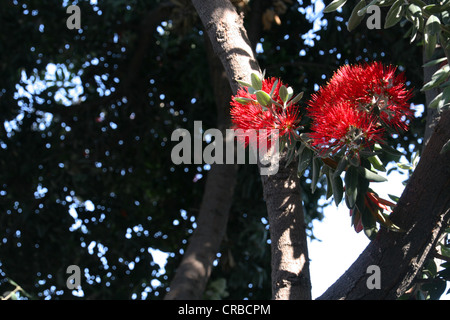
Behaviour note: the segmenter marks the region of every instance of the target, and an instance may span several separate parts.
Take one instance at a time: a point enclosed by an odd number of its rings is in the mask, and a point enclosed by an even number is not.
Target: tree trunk
[[[293,162],[285,168],[286,158],[282,156],[279,166],[279,170],[277,174],[273,176],[262,176],[264,191],[264,195],[267,205],[271,239],[272,269],[272,291],[273,299],[278,300],[307,300],[311,299],[311,289],[309,269],[309,262],[307,245],[306,228],[304,217],[300,192],[300,183],[297,174],[297,165]]]
[[[450,139],[450,111],[446,111],[442,115],[423,153],[419,163],[411,177],[392,215],[392,221],[406,231],[400,232],[381,230],[375,239],[368,246],[354,263],[319,299],[395,299],[404,293],[408,288],[421,268],[429,253],[435,246],[437,240],[450,221],[450,152],[440,154],[441,147]],[[371,264],[380,267],[381,283],[381,289],[368,289],[367,281],[370,274],[367,269]]]
[[[284,159],[281,159],[279,172],[273,176],[262,176],[264,192],[268,212],[271,236],[272,258],[272,294],[274,299],[310,299],[311,295],[310,291],[311,287],[308,266],[308,257],[306,245],[306,236],[302,208],[302,201],[295,169],[293,165],[284,169]],[[233,94],[236,94],[238,87],[236,80],[243,80],[249,83],[251,73],[261,73],[259,66],[255,58],[243,24],[243,17],[238,15],[233,5],[227,0],[214,0],[208,1],[192,0],[194,5],[211,40],[213,48],[226,70]]]

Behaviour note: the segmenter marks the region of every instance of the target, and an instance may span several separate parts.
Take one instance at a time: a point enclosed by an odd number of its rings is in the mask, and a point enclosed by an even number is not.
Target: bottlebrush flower
[[[392,66],[384,66],[377,61],[369,64],[351,65],[342,66],[333,75],[326,86],[320,88],[311,98],[308,104],[308,113],[313,121],[312,128],[313,132],[311,135],[315,140],[314,145],[326,147],[324,150],[342,147],[346,144],[349,149],[355,149],[354,140],[344,138],[349,132],[355,133],[358,138],[358,129],[363,138],[361,147],[370,146],[374,142],[381,141],[385,129],[402,130],[408,130],[408,120],[413,114],[408,101],[413,93],[405,88],[405,78],[403,73],[396,75],[396,68]],[[353,127],[353,131],[348,128]]]
[[[283,83],[275,78],[269,78],[262,81],[262,90],[271,96],[276,103],[266,107],[257,102],[256,94],[250,94],[248,88],[242,87],[238,89],[237,95],[232,97],[230,114],[234,129],[240,129],[245,133],[240,136],[238,134],[238,139],[245,143],[245,147],[251,142],[246,134],[248,130],[255,130],[258,139],[266,139],[266,141],[270,141],[271,130],[276,129],[279,136],[290,136],[293,131],[297,129],[300,120],[298,106],[289,102],[284,108],[284,103],[280,96],[280,89]],[[266,130],[265,134],[261,130]]]
[[[312,145],[316,147],[322,154],[334,154],[342,148],[346,148],[348,152],[358,154],[361,149],[371,146],[376,142],[381,142],[384,131],[385,130],[377,125],[377,120],[369,114],[359,110],[347,101],[341,101],[329,107],[326,113],[316,112],[313,109],[310,114],[314,121],[311,127],[312,131],[310,135],[313,141]]]
[[[412,95],[412,91],[406,89],[405,83],[406,79],[404,73],[395,74],[397,68],[392,66],[384,67],[379,61],[366,66],[364,72],[366,86],[365,91],[368,93],[361,99],[360,103],[366,106],[371,111],[373,110],[379,113],[380,117],[387,126],[398,131],[399,129],[404,130],[408,129],[407,121],[412,117],[413,113],[408,102]]]

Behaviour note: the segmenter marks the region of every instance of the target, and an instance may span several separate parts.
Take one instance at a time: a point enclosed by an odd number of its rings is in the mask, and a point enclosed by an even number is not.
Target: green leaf
[[[326,176],[327,182],[327,186],[326,199],[329,199],[333,194],[332,179],[333,175],[332,170],[329,166],[325,165],[323,168],[323,170]]]
[[[428,67],[438,64],[447,60],[447,59],[448,58],[444,57],[442,58],[441,58],[429,61],[423,65],[421,66],[424,67]]]
[[[357,13],[359,16],[364,16],[366,13],[368,8],[371,6],[376,4],[378,0],[372,0],[371,2],[359,10]]]
[[[437,36],[440,31],[440,21],[438,17],[434,15],[431,15],[427,20],[424,30],[424,45],[426,57],[431,57],[436,47],[437,41]]]
[[[384,172],[386,172],[386,168],[384,166],[382,162],[377,155],[373,155],[375,156],[368,157],[369,162],[370,162],[374,169]]]
[[[243,104],[247,104],[251,102],[255,102],[255,100],[250,98],[241,97],[237,97],[233,99],[235,100],[235,101],[240,103]]]
[[[438,34],[441,28],[441,23],[439,19],[436,15],[430,15],[425,25],[425,31],[427,31],[431,33],[432,34]]]
[[[287,101],[289,101],[293,95],[294,91],[293,91],[292,87],[288,87],[287,90],[288,95],[287,97]]]
[[[442,67],[433,74],[430,81],[426,84],[425,84],[421,90],[421,91],[425,91],[433,88],[438,86],[443,83],[447,79],[450,74],[450,68],[448,64]]]
[[[261,90],[262,88],[262,81],[257,74],[253,73],[251,75],[251,79],[252,87],[256,90]]]
[[[356,167],[360,166],[360,157],[357,153],[353,153],[348,156],[348,158],[349,164]]]
[[[272,97],[275,90],[278,84],[278,79],[276,79],[273,85],[269,95]]]
[[[295,96],[291,101],[292,104],[294,104],[301,100],[304,94],[304,92],[301,92]]]
[[[433,259],[429,259],[425,266],[425,267],[423,271],[429,275],[431,277],[435,277],[437,273],[437,268],[436,264]]]
[[[258,90],[256,93],[256,97],[258,102],[263,106],[267,106],[271,102],[271,98],[270,95],[265,92],[261,90]]]
[[[313,153],[309,148],[305,147],[303,151],[299,154],[299,158],[298,169],[297,173],[298,177],[301,177],[306,169],[309,165],[311,161],[313,154]]]
[[[437,35],[435,34],[433,34],[427,31],[425,31],[424,34],[424,42],[425,56],[428,58],[430,58],[433,54],[435,50],[437,42]]]
[[[444,105],[443,92],[442,92],[437,95],[436,96],[430,103],[428,107],[432,109],[441,109],[443,106]]]
[[[426,13],[433,14],[439,14],[442,10],[443,6],[438,5],[434,4],[429,4],[431,5],[427,5],[422,8]]]
[[[358,172],[365,178],[370,181],[375,182],[382,182],[387,181],[387,179],[368,169],[363,167],[358,167]]]
[[[386,144],[377,144],[376,143],[375,148],[378,148],[389,154],[394,156],[399,157],[405,154],[393,148]]]
[[[314,157],[312,161],[312,176],[311,189],[312,193],[314,193],[316,188],[317,183],[320,177],[320,171],[322,164],[321,160],[318,158]]]
[[[293,139],[287,139],[287,146],[288,152],[286,156],[287,160],[285,166],[286,167],[288,167],[294,158],[296,149],[295,147],[297,143],[297,141]]]
[[[441,254],[444,256],[450,258],[450,248],[443,245],[440,246]]]
[[[288,99],[288,91],[286,87],[287,86],[282,85],[281,87],[280,85],[279,93],[280,99],[284,102],[286,102]]]
[[[334,200],[337,207],[339,204],[342,200],[344,191],[343,184],[342,180],[340,176],[337,176],[335,179],[334,177],[331,179],[333,192]],[[332,174],[333,176],[335,175],[333,174]]]
[[[347,29],[350,33],[352,31],[360,24],[364,17],[364,13],[363,15],[359,15],[358,12],[360,10],[366,6],[366,2],[365,0],[361,0],[354,8],[351,14],[347,24]]]
[[[334,0],[328,6],[327,5],[323,11],[325,13],[329,13],[335,11],[340,8],[345,4],[347,0]]]
[[[347,204],[350,209],[354,208],[356,201],[358,193],[357,194],[358,174],[357,167],[351,166],[347,169],[345,176],[345,192]]]
[[[400,198],[394,195],[388,194],[389,198],[395,202],[396,204],[398,202]]]
[[[238,80],[236,80],[241,86],[246,87],[251,87],[252,85],[244,81]]]
[[[361,218],[361,214],[357,207],[351,213],[351,225],[354,226],[356,232],[356,228],[360,222]],[[357,231],[358,232],[361,230]]]
[[[392,27],[400,21],[402,17],[403,5],[404,1],[402,0],[397,0],[391,7],[388,12],[386,18],[384,26],[385,29]]]
[[[422,12],[420,7],[416,5],[411,3],[412,4],[409,4],[407,13],[407,17],[411,19],[417,18],[421,16]],[[397,0],[400,1],[402,0]],[[403,0],[402,2],[404,2]]]
[[[334,171],[333,178],[335,178],[341,175],[341,174],[346,168],[349,162],[348,161],[346,157],[344,155],[339,161],[336,170]]]
[[[372,241],[375,237],[378,231],[376,227],[376,219],[366,207],[365,206],[361,213],[361,219],[364,230],[365,235]]]
[[[418,33],[423,31],[423,28],[424,20],[422,16],[422,12],[420,7],[414,4],[410,4],[407,8],[406,14],[406,18],[410,21],[412,22],[411,35],[410,43],[411,43],[415,40]]]
[[[397,165],[400,169],[407,170],[411,170],[413,169],[411,165],[409,164],[397,163]]]

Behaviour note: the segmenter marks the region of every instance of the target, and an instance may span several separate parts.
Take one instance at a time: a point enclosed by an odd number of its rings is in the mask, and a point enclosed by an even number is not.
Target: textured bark
[[[450,139],[450,111],[443,113],[423,153],[420,161],[391,216],[394,223],[403,228],[406,232],[396,232],[381,230],[375,239],[368,246],[355,262],[319,299],[394,299],[401,295],[411,284],[430,252],[435,246],[437,240],[450,221],[450,152],[439,154],[443,144]],[[366,283],[370,274],[366,274],[368,265],[376,265],[380,267],[381,279],[381,289],[369,290]]]
[[[262,176],[264,188],[264,195],[267,205],[271,239],[272,269],[272,289],[273,299],[278,300],[307,300],[311,299],[311,290],[308,253],[304,217],[300,193],[300,184],[297,174],[297,167],[293,162],[286,168],[284,156],[279,165],[279,172],[274,176]]]
[[[282,159],[279,172],[273,176],[262,176],[265,199],[267,204],[271,235],[272,257],[272,276],[273,290],[272,294],[274,299],[310,299],[311,295],[305,229],[302,208],[302,201],[295,170],[291,167],[285,168]],[[243,25],[243,18],[237,14],[233,5],[227,0],[214,0],[208,1],[192,0],[194,5],[210,38],[215,52],[222,62],[227,74],[233,93],[236,93],[238,88],[237,79],[249,82],[251,73],[261,73],[253,52],[245,29]]]
[[[221,61],[227,74],[228,79],[233,93],[236,93],[239,85],[236,80],[250,81],[250,76],[252,72],[261,73],[258,63],[255,58],[250,41],[248,38],[246,30],[243,25],[243,17],[237,14],[235,8],[229,0],[213,0],[209,1],[193,0],[192,2],[200,18],[211,41],[214,51]]]

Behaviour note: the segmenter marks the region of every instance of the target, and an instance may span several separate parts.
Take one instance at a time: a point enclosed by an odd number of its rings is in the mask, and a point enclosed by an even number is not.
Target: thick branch
[[[280,165],[280,170],[276,175],[268,177],[262,176],[264,192],[270,221],[272,256],[272,267],[273,299],[310,299],[310,285],[306,244],[302,208],[302,201],[293,169],[285,169],[284,165]],[[227,0],[212,0],[208,1],[192,0],[194,5],[211,40],[214,50],[224,65],[233,93],[236,94],[238,88],[237,79],[249,82],[251,73],[260,73],[260,69],[254,55],[243,24],[243,18],[237,14],[232,4]]]
[[[198,219],[198,226],[189,240],[189,244],[174,278],[171,283],[169,292],[164,299],[169,300],[176,300],[174,299],[186,300],[201,299],[203,293],[212,270],[212,266],[226,230],[232,196],[236,179],[236,165],[213,165],[208,175],[205,190]]]
[[[252,48],[245,29],[243,25],[243,17],[238,15],[233,5],[227,0],[217,0],[207,1],[193,0],[192,2],[199,16],[212,43],[214,51],[222,62],[228,77],[232,91],[235,94],[238,88],[238,84],[235,80],[244,80],[249,82],[251,73],[260,73],[260,68],[254,56]]]
[[[435,246],[437,240],[450,220],[450,152],[439,154],[443,144],[450,139],[450,111],[446,111],[442,116],[422,155],[421,159],[402,195],[392,215],[393,222],[407,231],[403,233],[381,230],[376,239],[372,241],[351,267],[318,299],[394,299],[401,295],[411,284],[429,254]],[[366,283],[368,278],[367,269],[371,265],[376,265],[380,267],[381,277],[381,289],[368,289]]]
[[[305,228],[306,229],[300,193],[300,184],[297,174],[297,166],[293,162],[287,167],[285,167],[286,160],[283,156],[279,164],[279,170],[277,174],[273,176],[262,176],[264,191],[264,195],[267,205],[271,239],[272,263],[272,292],[274,300],[311,300],[311,288],[309,270],[309,262]]]

